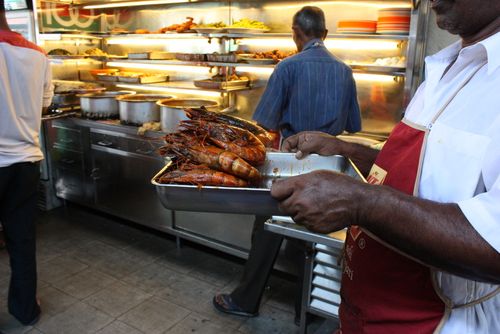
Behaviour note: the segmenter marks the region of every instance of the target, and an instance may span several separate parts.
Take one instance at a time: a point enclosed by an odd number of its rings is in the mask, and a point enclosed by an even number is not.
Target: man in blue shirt
[[[335,135],[340,134],[345,130],[349,132],[356,132],[361,130],[361,121],[355,85],[351,68],[337,58],[327,50],[323,42],[327,32],[324,23],[324,15],[320,8],[313,7],[305,7],[294,16],[293,31],[293,37],[299,51],[297,55],[285,59],[278,64],[270,78],[267,87],[253,116],[254,120],[267,129],[280,131],[283,139],[306,129],[320,131]]]
[[[267,87],[252,118],[268,130],[280,131],[282,139],[305,130],[315,130],[337,135],[344,131],[355,132],[361,130],[361,118],[357,99],[356,88],[351,69],[327,50],[323,42],[327,34],[324,13],[319,7],[306,6],[295,14],[293,20],[293,38],[299,53],[280,62],[269,79]],[[222,312],[249,317],[257,315],[263,292],[283,240],[282,236],[264,230],[264,223],[269,217],[256,216],[252,238],[252,246],[242,279],[238,287],[230,294],[220,294],[215,296],[213,301],[215,308]],[[305,256],[303,244],[291,242],[295,247],[293,259],[297,265],[299,278],[295,306],[297,324],[300,311],[300,300]]]

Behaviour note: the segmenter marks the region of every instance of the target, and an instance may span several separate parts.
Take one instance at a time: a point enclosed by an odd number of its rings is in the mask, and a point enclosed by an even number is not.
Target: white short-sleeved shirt
[[[493,248],[500,252],[500,32],[474,45],[461,49],[461,42],[456,43],[436,54],[426,58],[426,81],[421,85],[407,109],[405,118],[413,122],[431,128],[426,146],[419,189],[419,197],[440,202],[457,203],[464,214],[475,229]],[[453,309],[441,333],[475,333],[500,333],[500,293],[486,301],[473,306]],[[452,301],[454,305],[462,305],[494,292],[500,286],[472,281],[442,272],[437,272],[437,282],[444,295]],[[430,124],[435,114],[449,98],[467,79],[476,69],[479,69],[469,82],[463,87],[434,123]],[[455,62],[443,77],[445,69],[456,58]]]
[[[40,149],[39,136],[42,108],[50,105],[53,94],[50,64],[44,52],[39,47],[23,38],[20,34],[5,30],[0,30],[0,167],[4,167],[21,162],[32,162],[42,160],[43,156]]]

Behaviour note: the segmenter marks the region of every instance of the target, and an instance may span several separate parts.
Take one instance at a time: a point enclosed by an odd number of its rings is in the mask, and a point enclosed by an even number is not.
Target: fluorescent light
[[[108,8],[121,7],[144,6],[148,5],[167,4],[184,3],[191,2],[195,2],[198,0],[144,0],[146,1],[115,2],[103,4],[93,5],[87,5],[82,8],[87,9],[93,9]]]
[[[356,50],[397,50],[400,44],[397,40],[378,40],[356,39],[333,39],[329,38],[324,41],[326,47],[329,49]],[[248,39],[243,39],[238,41],[238,44],[242,45],[267,47],[286,48],[296,48],[296,46],[292,39],[262,38],[250,38]]]
[[[167,71],[188,73],[203,74],[209,74],[210,72],[208,67],[200,66],[195,66],[173,65],[164,65],[143,63],[121,62],[108,62],[107,65],[113,67],[121,67],[139,69],[162,70]]]
[[[411,4],[404,2],[388,2],[380,1],[376,2],[364,1],[322,1],[320,2],[309,2],[308,5],[311,6],[316,6],[337,5],[342,5],[357,6],[365,8],[370,7],[379,9],[388,8],[411,8]],[[303,2],[298,4],[276,5],[268,5],[263,7],[264,9],[269,10],[279,10],[300,8],[304,6]]]
[[[396,83],[395,77],[392,75],[375,74],[359,73],[353,73],[353,76],[356,81],[373,82],[395,83]]]
[[[207,38],[192,38],[192,36],[187,36],[186,35],[187,39],[172,39],[168,34],[163,38],[148,38],[148,34],[144,34],[139,38],[110,38],[106,41],[108,45],[141,45],[164,44],[170,44],[175,47],[188,47],[194,45],[192,44],[198,42],[202,43],[207,44]],[[178,38],[183,38],[183,34],[179,34],[175,36]]]
[[[171,87],[146,86],[142,85],[119,84],[117,87],[121,88],[138,90],[153,91],[158,92],[173,93],[186,94],[202,96],[219,98],[221,96],[221,92],[207,91],[195,89],[169,88]]]

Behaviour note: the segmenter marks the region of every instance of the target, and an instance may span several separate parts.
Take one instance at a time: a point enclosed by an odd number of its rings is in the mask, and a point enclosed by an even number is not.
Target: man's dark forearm
[[[359,224],[389,244],[409,255],[433,267],[475,280],[500,284],[500,253],[491,247],[477,232],[468,221],[456,203],[443,204],[421,199],[407,195],[385,186],[366,186],[370,189],[366,192],[359,218]]]
[[[363,145],[352,143],[348,143],[346,142],[342,150],[342,155],[343,155],[351,159],[364,176],[368,175],[373,164],[377,156],[380,151]]]

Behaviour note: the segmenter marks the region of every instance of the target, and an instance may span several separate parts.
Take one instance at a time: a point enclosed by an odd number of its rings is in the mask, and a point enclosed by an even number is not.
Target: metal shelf
[[[107,62],[116,62],[134,64],[163,65],[199,66],[204,66],[211,67],[215,66],[230,67],[249,67],[270,68],[274,68],[275,64],[265,65],[242,63],[205,62],[193,61],[165,60],[141,60],[119,59],[115,60],[111,59]],[[396,67],[372,65],[350,64],[349,66],[356,72],[379,74],[404,75],[406,70],[404,67]]]
[[[111,38],[118,39],[122,38],[131,39],[184,39],[207,38],[275,38],[292,39],[292,33],[241,33],[237,34],[223,33],[215,33],[211,34],[201,33],[178,33],[148,34],[113,34],[93,32],[76,32],[74,33],[43,33],[39,35],[40,39],[45,40],[56,40],[76,38],[85,39],[106,39]],[[389,40],[408,40],[410,36],[406,35],[365,34],[342,34],[328,34],[326,38],[329,39],[366,39]]]
[[[197,87],[191,82],[180,81],[176,81],[160,83],[143,84],[137,83],[130,83],[115,81],[117,82],[101,81],[96,81],[103,83],[110,83],[118,85],[122,84],[129,86],[135,86],[143,88],[151,87],[154,88],[167,88],[188,90],[199,91],[211,91],[223,93],[238,91],[250,90],[252,87],[238,87],[223,89],[215,89],[201,88]]]
[[[115,62],[135,64],[163,65],[170,65],[193,66],[198,66],[215,67],[213,66],[230,67],[242,66],[245,67],[265,67],[272,68],[276,65],[260,65],[244,63],[231,63],[219,62],[197,61],[191,61],[169,60],[150,60],[146,59],[142,60],[122,59],[116,58],[118,59],[110,59],[106,62]]]

